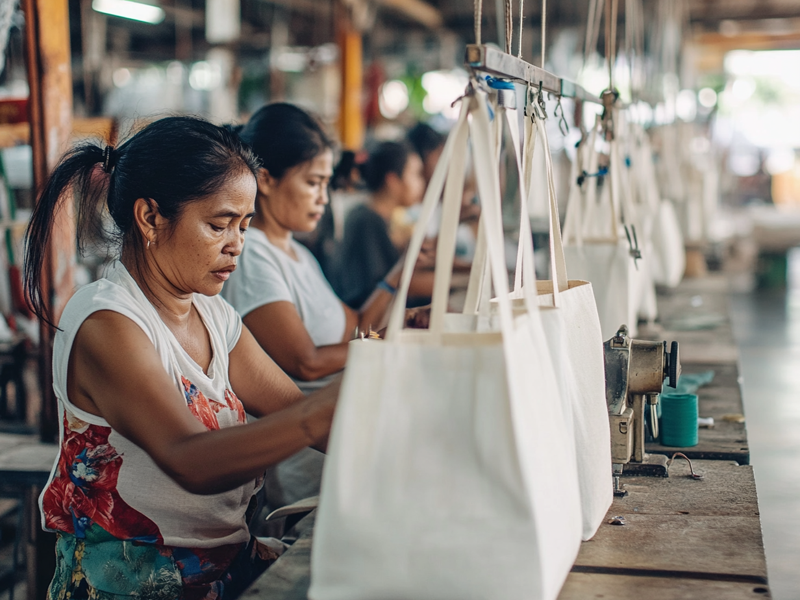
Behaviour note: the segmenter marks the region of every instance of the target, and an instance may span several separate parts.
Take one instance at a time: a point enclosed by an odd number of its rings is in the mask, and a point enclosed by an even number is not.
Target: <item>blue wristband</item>
[[[396,295],[397,289],[384,280],[382,280],[377,284],[377,288],[385,291],[392,295]]]

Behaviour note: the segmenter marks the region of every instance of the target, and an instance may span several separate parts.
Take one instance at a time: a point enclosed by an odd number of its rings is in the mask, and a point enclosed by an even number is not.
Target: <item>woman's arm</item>
[[[394,294],[379,285],[373,292],[364,304],[358,313],[351,311],[357,320],[353,319],[353,326],[348,319],[348,329],[346,333],[350,334],[357,322],[360,330],[378,329],[383,322],[386,312],[391,304]],[[435,249],[435,243],[429,239],[423,246],[415,266],[409,288],[409,297],[431,297],[434,283]],[[404,254],[396,263],[382,281],[395,290],[399,287],[405,260]],[[409,314],[407,310],[407,319]]]
[[[253,424],[209,431],[192,415],[174,382],[165,371],[160,358],[146,334],[126,316],[110,311],[100,311],[92,315],[82,324],[74,342],[69,364],[68,391],[70,400],[80,408],[104,418],[116,431],[142,448],[162,470],[189,492],[203,494],[212,494],[232,489],[259,476],[266,467],[277,463],[307,446],[325,444],[338,395],[338,382],[305,398],[275,366],[245,331],[231,354],[230,378],[233,387],[251,412],[267,415]]]
[[[346,326],[342,343],[317,347],[314,343],[293,303],[286,301],[277,301],[257,308],[246,315],[242,320],[263,350],[289,375],[303,381],[313,381],[342,370],[345,364],[347,355],[347,345],[346,341],[352,333],[352,326],[347,325],[352,318],[348,319],[346,312]]]

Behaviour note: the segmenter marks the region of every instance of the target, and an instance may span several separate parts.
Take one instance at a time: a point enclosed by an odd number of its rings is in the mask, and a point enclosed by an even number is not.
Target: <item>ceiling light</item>
[[[93,0],[92,7],[95,11],[110,15],[153,24],[157,24],[163,21],[165,16],[164,10],[157,6],[129,0]]]

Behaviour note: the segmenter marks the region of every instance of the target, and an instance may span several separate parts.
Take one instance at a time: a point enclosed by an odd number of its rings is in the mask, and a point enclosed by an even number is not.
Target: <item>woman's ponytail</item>
[[[66,208],[65,203],[73,202],[73,193],[77,193],[77,211],[78,223],[90,221],[83,217],[97,213],[107,194],[109,175],[102,170],[105,155],[103,149],[93,144],[83,144],[67,152],[53,172],[39,195],[26,231],[26,251],[24,265],[24,282],[25,292],[33,312],[46,323],[55,327],[43,284],[43,275],[54,223],[59,212]]]

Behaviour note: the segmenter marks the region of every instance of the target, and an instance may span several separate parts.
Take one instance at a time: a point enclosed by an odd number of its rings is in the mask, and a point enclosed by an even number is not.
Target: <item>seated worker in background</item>
[[[332,175],[333,145],[318,121],[306,111],[288,103],[276,103],[259,108],[239,134],[262,162],[257,177],[256,211],[237,269],[225,284],[222,295],[237,311],[260,345],[297,384],[303,392],[309,393],[326,385],[345,366],[349,342],[356,328],[362,331],[378,326],[391,302],[401,273],[399,253],[380,279],[373,284],[359,310],[351,309],[337,297],[310,251],[293,239],[293,232],[309,232],[315,230],[328,202],[328,182]],[[298,454],[268,473],[265,488],[267,508],[272,509],[318,494],[323,456],[311,449]],[[425,315],[409,314],[409,319],[424,319]]]
[[[465,271],[470,269],[477,232],[477,225],[480,215],[480,205],[474,202],[474,178],[469,169],[465,186],[457,238],[456,256],[454,266],[455,271]],[[423,172],[427,186],[430,181],[443,149],[446,141],[446,136],[440,133],[428,124],[420,122],[409,130],[406,138],[423,160]],[[437,206],[435,216],[428,225],[427,233],[429,237],[433,238],[437,236],[441,217],[441,206]],[[412,208],[409,212],[408,218],[414,223],[419,217],[419,211]]]
[[[278,554],[250,535],[246,514],[266,468],[311,445],[324,449],[338,394],[338,382],[307,398],[263,351],[233,309],[217,294],[235,268],[254,209],[258,161],[234,134],[200,119],[174,116],[149,124],[117,149],[85,143],[67,153],[40,194],[28,228],[24,286],[37,315],[52,325],[41,280],[57,214],[75,200],[71,190],[78,190],[78,232],[96,231],[84,218],[108,210],[121,244],[121,255],[105,278],[78,289],[60,316],[53,347],[53,382],[62,421],[59,456],[40,499],[43,528],[57,533],[55,574],[47,596],[52,600],[68,598],[235,598]],[[259,419],[247,425],[245,411]]]
[[[426,184],[429,183],[446,141],[446,137],[424,122],[419,122],[409,130],[406,137],[409,142],[422,160],[423,164],[423,174]]]
[[[390,236],[390,223],[395,209],[399,207],[406,208],[416,205],[421,201],[425,188],[422,159],[407,144],[395,142],[382,142],[369,156],[363,170],[364,179],[371,196],[367,203],[356,207],[350,212],[345,223],[344,237],[333,262],[334,287],[341,298],[351,307],[362,306],[376,286],[388,283],[392,293],[396,285],[388,279],[404,250],[395,246]],[[417,305],[428,303],[433,287],[432,258],[426,257],[417,266],[409,292],[410,302]]]

